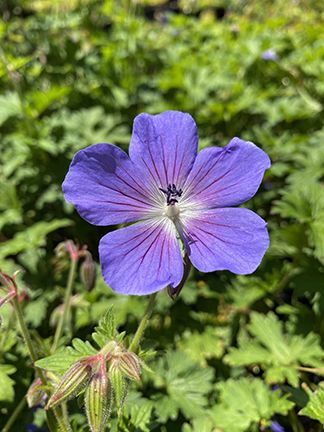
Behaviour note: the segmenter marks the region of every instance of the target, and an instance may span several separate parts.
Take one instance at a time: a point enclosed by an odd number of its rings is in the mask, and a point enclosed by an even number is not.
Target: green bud
[[[123,373],[117,368],[115,368],[112,363],[110,366],[109,375],[111,382],[114,394],[114,397],[117,409],[118,410],[121,408],[125,399],[126,393],[126,385]]]
[[[103,359],[99,367],[97,372],[93,375],[85,393],[85,406],[88,422],[91,432],[103,432],[110,414],[112,397],[111,390],[111,385],[106,372],[105,364]]]
[[[80,275],[82,282],[85,287],[87,291],[91,291],[93,288],[95,284],[96,278],[96,265],[92,258],[91,254],[87,251],[86,257],[85,259],[82,263],[80,267]]]
[[[73,398],[76,395],[86,386],[90,379],[92,374],[92,368],[89,364],[84,361],[78,361],[72,365],[64,375],[62,379],[56,388],[54,392],[50,398],[45,408],[46,409],[52,408],[61,403]]]

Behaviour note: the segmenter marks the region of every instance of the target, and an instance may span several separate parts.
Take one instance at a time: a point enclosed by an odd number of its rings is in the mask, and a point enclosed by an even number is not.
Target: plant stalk
[[[129,351],[136,352],[139,346],[139,344],[142,338],[147,325],[152,314],[156,299],[157,293],[155,293],[150,296],[149,301],[147,305],[145,313],[139,325],[132,341],[129,347]]]
[[[16,407],[6,423],[2,430],[2,432],[9,432],[11,428],[14,424],[17,419],[24,408],[26,403],[26,400],[24,396]]]
[[[63,330],[67,320],[70,310],[70,300],[71,298],[73,285],[75,278],[78,259],[72,259],[68,277],[68,280],[65,292],[63,308],[63,313],[60,317],[56,330],[53,344],[51,350],[52,353],[56,351],[60,339],[63,333]]]
[[[22,335],[27,347],[31,359],[34,365],[38,358],[32,342],[32,340],[24,319],[22,310],[19,302],[17,296],[12,299],[12,303],[18,320]],[[61,432],[70,432],[70,427],[68,423],[66,424],[59,410],[56,408],[52,410],[47,412],[47,419],[49,428],[51,432],[57,432],[58,430]],[[43,385],[47,387],[47,381],[44,373],[41,369],[36,367],[37,373]],[[15,414],[16,412],[20,404],[19,404],[12,416],[15,415],[14,421],[19,414],[20,410]],[[22,405],[21,409],[24,407]]]
[[[29,352],[30,357],[34,365],[38,358],[32,342],[30,334],[25,323],[22,310],[19,302],[16,295],[16,297],[14,297],[12,301],[14,308],[20,327],[23,337]],[[46,377],[45,376],[42,370],[36,367],[37,373],[43,385],[47,385]]]

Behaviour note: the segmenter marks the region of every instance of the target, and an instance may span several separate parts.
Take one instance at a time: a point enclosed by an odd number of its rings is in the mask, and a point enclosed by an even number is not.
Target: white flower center
[[[178,217],[180,212],[180,208],[178,204],[176,203],[172,204],[174,205],[169,205],[165,206],[164,210],[164,214],[172,220],[174,220]]]
[[[179,217],[180,209],[179,204],[179,200],[182,195],[183,192],[181,188],[178,189],[176,185],[173,183],[169,183],[166,189],[161,187],[158,189],[165,195],[166,201],[166,205],[164,205],[163,210],[163,215],[168,217],[169,218],[174,222]]]

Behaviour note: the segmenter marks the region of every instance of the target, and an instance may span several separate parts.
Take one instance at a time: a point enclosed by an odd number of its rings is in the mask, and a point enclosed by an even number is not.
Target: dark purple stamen
[[[169,184],[166,190],[162,188],[158,188],[166,195],[167,199],[167,205],[173,205],[179,201],[175,198],[173,197],[181,197],[181,196],[183,192],[181,188],[179,190],[177,189],[175,184]]]

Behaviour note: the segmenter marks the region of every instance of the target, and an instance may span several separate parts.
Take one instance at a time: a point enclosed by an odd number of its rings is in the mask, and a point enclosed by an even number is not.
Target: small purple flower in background
[[[269,49],[265,51],[261,54],[261,58],[266,61],[277,61],[279,58],[275,50],[270,48],[271,49]]]
[[[280,425],[277,421],[272,421],[270,427],[271,431],[274,432],[285,432],[285,431],[284,427]]]
[[[141,114],[135,118],[129,150],[129,156],[119,148],[111,144],[96,144],[78,152],[74,157],[62,187],[66,200],[72,203],[83,218],[94,225],[110,225],[133,222],[138,222],[107,234],[101,239],[99,247],[100,262],[104,279],[117,293],[143,295],[158,291],[168,286],[176,288],[182,280],[184,271],[183,258],[179,244],[180,239],[192,264],[203,273],[218,270],[228,270],[237,274],[250,274],[257,268],[269,244],[266,222],[253,212],[244,208],[230,208],[248,201],[255,194],[261,182],[265,170],[270,167],[269,156],[252,143],[234,137],[225,148],[212,147],[203,149],[197,156],[198,139],[196,125],[190,114],[174,111],[168,111],[157,115]]]

